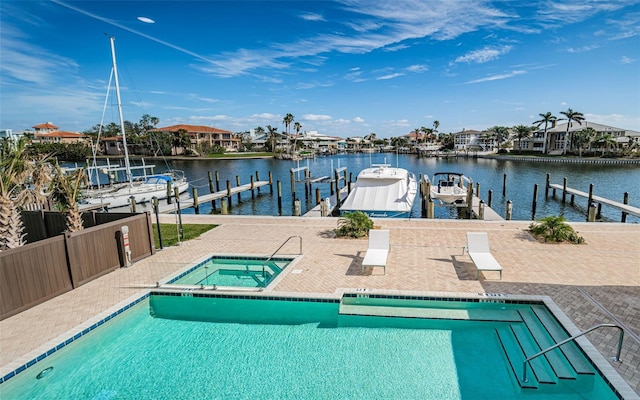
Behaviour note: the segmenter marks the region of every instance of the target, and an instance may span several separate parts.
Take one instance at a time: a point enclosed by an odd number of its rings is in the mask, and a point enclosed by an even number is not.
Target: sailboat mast
[[[110,41],[112,57],[113,72],[115,81],[116,94],[120,124],[122,139],[124,148],[125,168],[126,178],[129,183],[132,183],[132,177],[129,159],[125,132],[124,123],[120,93],[116,60],[115,49],[115,44],[114,46],[115,38],[112,36],[110,36]]]

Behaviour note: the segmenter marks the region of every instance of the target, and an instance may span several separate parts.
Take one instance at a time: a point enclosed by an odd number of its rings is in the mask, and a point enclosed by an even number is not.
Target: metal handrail
[[[550,351],[578,338],[596,329],[604,327],[612,327],[616,328],[620,330],[617,349],[617,354],[612,360],[616,362],[620,362],[620,357],[623,339],[624,335],[624,331],[622,327],[615,324],[603,323],[592,327],[578,334],[568,338],[550,347],[531,356],[524,360],[523,365],[523,371],[522,382],[528,382],[527,377],[527,363],[530,363],[530,361]]]
[[[267,262],[271,260],[278,251],[287,244],[289,240],[296,237],[300,239],[300,249],[299,254],[302,254],[302,237],[298,235],[294,235],[287,238],[263,263],[262,266],[263,278],[265,275],[265,266]]]

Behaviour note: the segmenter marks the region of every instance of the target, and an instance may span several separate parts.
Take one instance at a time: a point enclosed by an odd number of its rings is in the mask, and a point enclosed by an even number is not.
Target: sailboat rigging
[[[123,169],[125,173],[125,184],[120,186],[106,189],[90,190],[83,191],[84,202],[93,205],[102,205],[106,208],[114,208],[127,206],[133,197],[136,203],[150,202],[154,196],[159,199],[172,195],[177,188],[179,193],[185,192],[188,188],[189,184],[181,171],[173,170],[164,174],[146,175],[146,167],[144,167],[144,181],[135,181],[133,175],[128,152],[118,77],[115,48],[115,38],[110,35],[110,41],[112,65],[112,75],[114,79],[117,104],[123,148],[125,166],[122,168],[109,166],[102,171],[108,174]],[[93,170],[98,174],[94,156],[94,165]]]

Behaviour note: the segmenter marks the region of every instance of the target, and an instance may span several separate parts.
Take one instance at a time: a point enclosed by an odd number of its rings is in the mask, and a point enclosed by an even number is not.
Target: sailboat
[[[129,205],[133,198],[137,204],[151,201],[154,197],[161,199],[174,194],[176,189],[181,193],[185,192],[188,188],[189,184],[181,171],[173,170],[169,173],[164,174],[146,175],[146,170],[142,180],[134,179],[128,153],[124,124],[115,51],[115,38],[111,35],[110,40],[113,73],[115,85],[120,127],[124,151],[124,160],[125,184],[114,187],[99,189],[88,189],[82,192],[84,203],[92,205],[101,205],[105,208],[115,208]],[[103,173],[110,174],[123,169],[120,167],[101,168]],[[97,172],[94,164],[93,171]]]

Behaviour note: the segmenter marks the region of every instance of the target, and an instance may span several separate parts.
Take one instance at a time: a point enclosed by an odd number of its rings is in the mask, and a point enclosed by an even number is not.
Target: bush
[[[529,227],[530,231],[536,238],[541,239],[545,242],[551,242],[555,243],[566,242],[578,244],[584,243],[584,238],[580,236],[574,231],[572,227],[565,222],[565,218],[561,216],[549,216],[531,224]]]
[[[346,214],[338,220],[338,226],[335,232],[338,237],[349,237],[358,238],[368,236],[369,230],[373,228],[373,222],[366,213],[360,211],[356,211]]]

